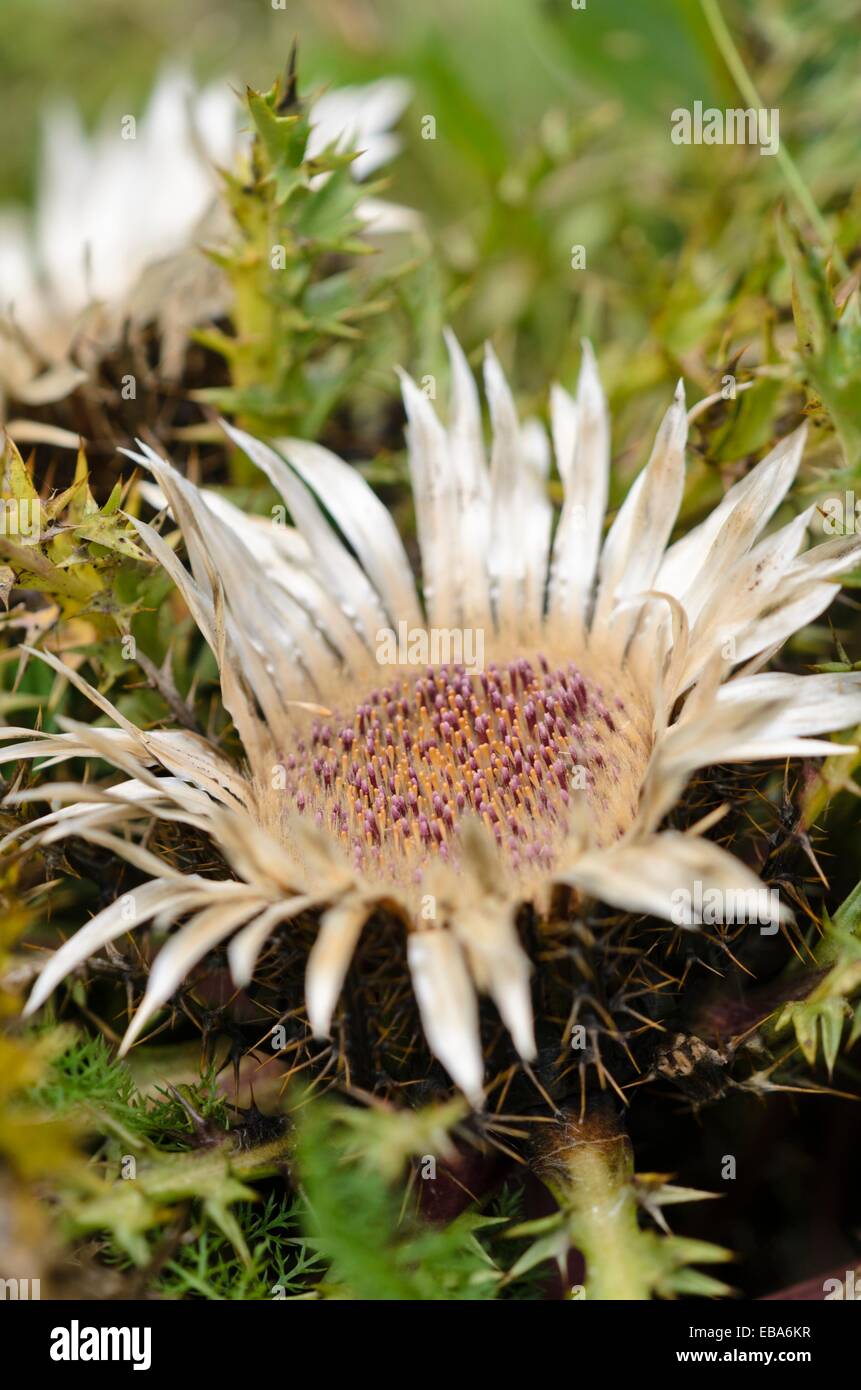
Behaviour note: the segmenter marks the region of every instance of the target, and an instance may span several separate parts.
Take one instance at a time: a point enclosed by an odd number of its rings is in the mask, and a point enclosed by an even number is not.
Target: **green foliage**
[[[246,99],[254,137],[246,168],[224,174],[225,197],[234,223],[234,240],[210,254],[227,275],[233,291],[233,331],[201,330],[196,337],[226,358],[231,374],[231,388],[202,390],[197,397],[228,413],[238,415],[246,428],[264,435],[294,434],[315,436],[332,410],[369,365],[363,323],[392,309],[391,282],[405,267],[375,280],[358,272],[357,260],[373,253],[356,210],[360,201],[381,191],[383,184],[359,187],[349,170],[357,152],[342,153],[331,148],[310,159],[306,153],[310,131],[307,104],[298,98],[292,67],[284,86],[277,83],[264,95],[249,88]]]
[[[249,1149],[236,1151],[230,1139],[190,1153],[148,1154],[138,1161],[131,1179],[116,1170],[82,1184],[78,1194],[63,1202],[62,1214],[67,1227],[75,1235],[108,1230],[117,1246],[136,1264],[145,1265],[151,1257],[151,1247],[146,1236],[177,1217],[176,1208],[194,1202],[205,1221],[218,1228],[244,1265],[251,1265],[251,1256],[233,1208],[237,1203],[255,1200],[256,1194],[248,1182],[276,1175],[288,1157],[288,1144],[281,1138]]]
[[[307,1202],[308,1242],[330,1265],[320,1295],[330,1298],[421,1300],[471,1300],[493,1298],[503,1274],[478,1237],[503,1218],[488,1217],[469,1210],[441,1230],[420,1223],[403,1207],[397,1190],[385,1177],[385,1166],[373,1160],[376,1143],[357,1152],[355,1146],[356,1124],[346,1107],[323,1101],[305,1107],[297,1143],[297,1157]],[[385,1145],[386,1115],[366,1113],[365,1131],[380,1130],[379,1139]],[[440,1123],[436,1116],[430,1129],[419,1115],[416,1119],[416,1140]]]
[[[209,1068],[196,1085],[184,1087],[183,1092],[157,1087],[156,1096],[146,1100],[141,1096],[127,1063],[114,1057],[108,1044],[102,1036],[75,1033],[68,1045],[53,1058],[46,1074],[32,1094],[32,1102],[57,1115],[77,1115],[96,1129],[168,1149],[190,1148],[194,1138],[193,1113],[216,1129],[227,1132],[228,1122],[225,1097],[217,1095],[213,1070]]]
[[[52,1255],[61,1241],[51,1210],[45,1203],[45,1193],[56,1191],[84,1178],[85,1159],[74,1128],[66,1119],[45,1115],[33,1099],[34,1088],[38,1086],[58,1048],[64,1046],[64,1039],[55,1033],[22,1037],[5,1032],[0,1035],[0,1278],[18,1277],[23,1265],[31,1278],[44,1276]],[[8,938],[0,947],[0,967],[5,966],[5,949],[12,937],[11,924]],[[12,1000],[4,993],[3,1012],[8,1014]]]
[[[311,1100],[301,1105],[297,1139],[285,1124],[272,1140],[248,1148],[236,1146],[224,1100],[216,1092],[212,1072],[180,1090],[165,1084],[147,1099],[141,1095],[126,1063],[116,1060],[103,1039],[56,1028],[41,1035],[46,1061],[32,1076],[27,1110],[47,1137],[64,1126],[95,1145],[95,1166],[60,1169],[54,1185],[63,1229],[71,1240],[97,1234],[106,1239],[104,1258],[124,1270],[157,1265],[155,1289],[161,1296],[215,1299],[348,1298],[449,1299],[530,1298],[541,1290],[530,1270],[505,1279],[502,1259],[510,1250],[500,1239],[520,1211],[521,1194],[504,1191],[487,1216],[472,1208],[443,1228],[431,1227],[416,1214],[409,1162],[419,1156],[452,1154],[452,1132],[466,1114],[460,1099],[414,1111],[375,1107],[367,1109]],[[299,1174],[298,1195],[290,1196],[278,1185],[258,1201],[260,1182],[286,1174],[288,1164]]]
[[[115,592],[115,579],[123,560],[151,563],[146,552],[142,550],[126,517],[119,510],[124,490],[118,482],[102,507],[95,501],[89,487],[87,461],[83,451],[79,452],[73,484],[53,497],[42,499],[12,439],[4,434],[0,496],[4,523],[0,533],[0,556],[6,562],[0,569],[0,595],[7,609],[12,586],[34,590],[55,599],[64,617],[109,615],[122,616]]]
[[[166,1263],[157,1281],[157,1291],[162,1297],[249,1301],[274,1300],[309,1296],[324,1270],[323,1262],[300,1234],[301,1201],[297,1199],[290,1201],[270,1193],[261,1205],[238,1204],[234,1213],[250,1253],[249,1261],[243,1263],[232,1246],[209,1226],[194,1231],[195,1239],[182,1244],[173,1258]]]
[[[805,996],[787,1003],[776,1018],[774,1028],[776,1035],[791,1026],[804,1058],[811,1068],[816,1064],[820,1044],[829,1079],[833,1073],[847,1021],[852,1020],[846,1038],[846,1049],[851,1048],[861,1035],[861,1001],[853,1007],[852,1002],[861,992],[861,886],[860,883],[840,906],[832,922],[826,915],[815,951],[815,960],[820,969],[816,982]]]
[[[64,1120],[98,1143],[96,1164],[85,1170],[75,1168],[58,1190],[62,1223],[70,1237],[108,1231],[114,1244],[135,1264],[145,1265],[151,1257],[150,1233],[157,1233],[177,1217],[177,1209],[193,1203],[203,1226],[214,1226],[231,1246],[240,1263],[250,1267],[252,1260],[241,1228],[232,1209],[237,1203],[255,1201],[256,1193],[247,1182],[278,1174],[288,1158],[289,1142],[283,1125],[270,1141],[238,1149],[227,1131],[226,1101],[215,1094],[213,1073],[204,1074],[197,1085],[179,1090],[166,1089],[153,1103],[140,1096],[126,1064],[113,1059],[102,1038],[53,1033],[53,1058],[28,1098],[28,1106],[55,1125]]]
[[[858,384],[861,373],[861,307],[857,286],[853,286],[842,304],[837,306],[828,279],[822,253],[806,245],[795,228],[782,217],[779,222],[781,245],[792,275],[792,303],[805,381],[832,419],[840,436],[849,476],[861,466],[861,395]]]

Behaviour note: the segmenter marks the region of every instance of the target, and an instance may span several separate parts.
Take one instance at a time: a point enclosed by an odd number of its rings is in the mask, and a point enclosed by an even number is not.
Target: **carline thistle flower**
[[[711,764],[850,751],[814,736],[861,721],[861,674],[793,676],[760,669],[789,636],[824,610],[861,554],[859,537],[843,537],[802,550],[814,508],[763,536],[795,476],[805,443],[803,427],[775,447],[696,528],[669,545],[683,490],[687,415],[681,382],[651,452],[602,541],[610,457],[609,421],[593,355],[586,344],[576,398],[557,386],[551,392],[551,434],[565,499],[555,527],[548,492],[550,445],[536,421],[521,425],[499,364],[488,348],[484,372],[493,437],[488,467],[477,388],[457,341],[448,334],[453,387],[447,428],[409,377],[402,378],[422,577],[421,599],[393,518],[357,472],[320,446],[296,439],[268,445],[226,424],[226,432],[280,491],[295,527],[246,516],[220,496],[199,490],[146,444],[128,456],[148,470],[183,534],[190,572],[155,527],[136,520],[139,535],[176,583],[219,664],[223,700],[245,748],[241,767],[186,730],[143,731],[51,654],[39,653],[111,717],[111,729],[65,722],[59,735],[7,729],[4,759],[98,757],[126,775],[111,787],[47,784],[11,798],[63,803],[15,835],[49,842],[74,834],[117,852],[149,876],[134,896],[134,925],[183,923],[160,950],[123,1045],[127,1049],[205,954],[225,942],[234,981],[248,984],[263,944],[279,926],[311,908],[322,914],[305,975],[307,1015],[313,1034],[326,1037],[349,964],[367,921],[382,907],[404,923],[412,981],[429,1047],[475,1106],[482,1103],[483,1073],[477,993],[490,994],[523,1059],[535,1056],[529,962],[515,926],[518,908],[530,902],[541,925],[555,890],[569,890],[573,912],[584,897],[673,921],[679,892],[753,892],[763,887],[746,865],[702,835],[659,829],[694,770]],[[408,633],[473,629],[483,635],[484,667],[470,670],[461,662],[380,667],[378,637],[406,623]],[[234,875],[220,880],[179,873],[135,838],[156,817],[188,824],[213,837]],[[105,908],[49,958],[27,1004],[32,1013],[70,971],[131,926],[119,901]]]

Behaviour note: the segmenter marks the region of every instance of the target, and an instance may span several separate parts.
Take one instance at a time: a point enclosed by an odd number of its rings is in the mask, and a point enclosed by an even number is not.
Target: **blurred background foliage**
[[[742,104],[698,0],[654,0],[647,6],[604,0],[579,11],[566,0],[442,0],[432,6],[407,6],[394,0],[289,0],[277,10],[267,0],[189,0],[179,9],[168,0],[129,5],[123,0],[5,0],[0,19],[7,138],[0,154],[0,184],[9,200],[32,196],[40,108],[51,94],[71,95],[93,123],[106,105],[139,112],[161,65],[182,62],[201,80],[217,77],[265,90],[298,34],[304,89],[401,74],[413,83],[414,99],[400,125],[405,148],[390,170],[398,201],[420,209],[447,279],[451,316],[470,350],[492,335],[522,391],[539,400],[549,378],[573,379],[582,334],[593,336],[625,442],[650,420],[680,368],[707,393],[734,352],[746,347],[745,367],[767,360],[766,326],[788,303],[788,281],[770,213],[787,191],[777,161],[744,146],[675,146],[668,139],[670,114],[677,106]],[[732,0],[723,9],[768,107],[780,107],[781,135],[847,259],[858,243],[861,200],[855,181],[859,140],[861,9],[855,0],[832,0],[826,11],[812,0]],[[416,368],[442,367],[431,305],[430,322],[413,347]],[[586,247],[586,269],[571,270],[571,247]],[[435,120],[435,139],[423,139],[425,116]]]

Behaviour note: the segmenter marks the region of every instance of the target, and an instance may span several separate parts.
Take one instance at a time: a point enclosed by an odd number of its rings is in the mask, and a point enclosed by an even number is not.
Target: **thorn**
[[[284,91],[278,98],[276,102],[276,112],[280,115],[285,115],[299,108],[301,104],[298,97],[297,66],[298,40],[294,37],[289,57],[284,80]]]

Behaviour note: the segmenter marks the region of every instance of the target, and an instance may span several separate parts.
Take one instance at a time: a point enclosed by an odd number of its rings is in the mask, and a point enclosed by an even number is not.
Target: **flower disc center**
[[[420,882],[424,865],[433,855],[448,859],[459,818],[468,813],[479,815],[515,870],[548,869],[567,830],[572,797],[581,796],[600,820],[606,808],[605,790],[619,774],[618,724],[627,722],[624,702],[616,696],[611,711],[602,689],[571,663],[554,669],[541,655],[534,662],[522,658],[472,674],[461,664],[426,668],[422,674],[399,672],[387,686],[371,691],[346,718],[342,710],[328,722],[316,721],[285,760],[288,792],[296,809],[335,832],[349,847],[356,867],[366,873],[375,868]]]

